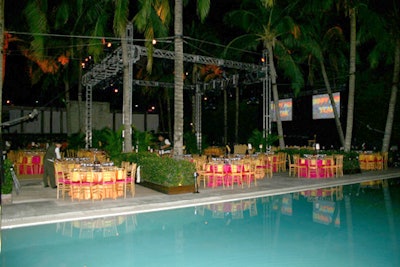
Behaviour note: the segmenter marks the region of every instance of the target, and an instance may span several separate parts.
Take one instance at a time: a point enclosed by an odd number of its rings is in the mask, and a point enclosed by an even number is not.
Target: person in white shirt
[[[51,188],[57,188],[55,178],[54,161],[57,160],[61,160],[61,154],[60,149],[62,145],[61,142],[56,141],[51,145],[48,148],[45,155],[43,160],[44,168],[43,181],[43,185],[44,187],[48,187],[50,183]]]

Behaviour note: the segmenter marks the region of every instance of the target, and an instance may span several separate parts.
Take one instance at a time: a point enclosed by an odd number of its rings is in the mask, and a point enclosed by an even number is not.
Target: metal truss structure
[[[82,83],[86,88],[86,149],[92,146],[92,91],[95,86],[102,82],[117,76],[122,75],[123,69],[122,52],[122,48],[118,47],[114,52],[103,59],[100,63],[96,65],[82,77]],[[229,69],[245,70],[248,73],[256,73],[257,81],[251,82],[263,82],[263,110],[264,114],[263,125],[263,129],[265,133],[270,132],[270,88],[269,76],[267,72],[267,64],[259,65],[228,60],[191,54],[184,54],[184,62],[208,65],[214,65]],[[240,75],[236,74],[226,78],[213,80],[208,83],[199,83],[191,85],[185,85],[184,88],[193,90],[195,94],[193,111],[195,112],[194,119],[195,117],[194,128],[196,133],[198,149],[201,150],[202,137],[201,120],[201,96],[207,90],[213,88],[223,88],[230,82],[235,85],[238,85]],[[133,42],[128,42],[129,62],[130,95],[132,96],[132,85],[174,88],[174,83],[168,83],[155,81],[133,80],[133,65],[142,57],[147,57],[147,49],[141,46],[133,45]],[[174,51],[154,49],[152,57],[157,58],[174,60],[175,56]],[[128,25],[127,32],[127,38],[133,40],[131,34],[131,30]],[[130,109],[132,112],[132,98],[130,98]],[[132,123],[131,117],[129,122]]]

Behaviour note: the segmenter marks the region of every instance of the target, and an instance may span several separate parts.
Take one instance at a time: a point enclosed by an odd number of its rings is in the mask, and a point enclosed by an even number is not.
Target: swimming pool
[[[399,266],[400,187],[397,179],[390,182],[369,183],[302,192],[222,203],[216,203],[203,206],[96,219],[2,230],[1,266],[119,266],[299,266]]]

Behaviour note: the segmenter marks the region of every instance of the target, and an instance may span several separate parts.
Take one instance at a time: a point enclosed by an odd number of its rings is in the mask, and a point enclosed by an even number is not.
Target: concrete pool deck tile
[[[13,203],[2,207],[1,229],[5,229],[75,220],[113,216],[156,211],[184,207],[190,207],[212,203],[274,195],[342,185],[355,184],[365,181],[400,178],[400,168],[391,168],[383,171],[370,171],[359,174],[347,175],[338,178],[312,179],[289,177],[287,173],[274,173],[273,178],[266,178],[259,180],[257,186],[230,189],[216,188],[199,188],[199,193],[191,193],[175,195],[168,195],[149,189],[137,184],[135,197],[120,198],[115,200],[109,199],[98,201],[85,200],[72,202],[68,196],[64,199],[56,199],[56,190],[49,188],[43,188],[40,176],[33,179],[20,179],[21,186],[19,194],[13,193]]]

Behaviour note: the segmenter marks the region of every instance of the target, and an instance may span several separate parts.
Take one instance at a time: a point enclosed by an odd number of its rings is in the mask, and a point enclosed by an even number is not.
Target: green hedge
[[[10,169],[12,165],[12,163],[9,159],[5,159],[3,163],[4,163],[3,168],[4,174],[4,178],[5,180],[3,184],[2,182],[1,189],[2,194],[9,194],[12,192],[13,186],[13,180]]]
[[[169,187],[177,186],[194,185],[194,179],[193,175],[195,171],[195,165],[189,161],[183,160],[178,160],[167,157],[161,157],[154,153],[142,152],[137,153],[124,153],[112,158],[112,159],[118,166],[123,161],[136,162],[141,169],[141,180]]]

